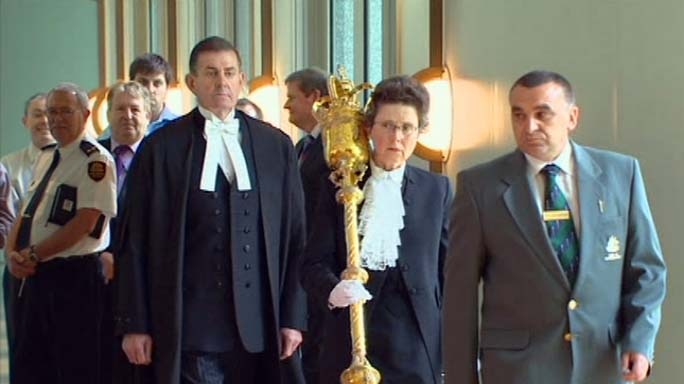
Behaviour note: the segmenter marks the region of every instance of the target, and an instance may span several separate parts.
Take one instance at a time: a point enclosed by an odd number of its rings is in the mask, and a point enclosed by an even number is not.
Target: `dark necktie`
[[[557,181],[557,177],[562,170],[554,164],[549,164],[543,168],[542,173],[545,177],[544,214],[544,219],[551,244],[571,285],[574,285],[578,270],[579,252],[579,243],[575,231],[574,224],[568,202],[559,187]]]
[[[129,146],[125,145],[118,145],[114,150],[115,159],[117,175],[117,193],[119,193],[123,186],[131,160],[133,156],[133,151]]]
[[[33,216],[45,192],[50,178],[59,164],[60,158],[59,150],[57,148],[54,152],[52,161],[46,173],[40,181],[22,215],[17,237],[17,249],[22,250],[30,245],[30,239]]]
[[[298,144],[297,153],[298,161],[298,165],[301,166],[301,165],[305,160],[307,156],[307,152],[309,148],[315,139],[309,134],[306,135],[306,136],[302,138]]]

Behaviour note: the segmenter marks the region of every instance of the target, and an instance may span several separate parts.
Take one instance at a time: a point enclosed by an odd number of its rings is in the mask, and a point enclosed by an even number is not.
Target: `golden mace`
[[[347,267],[342,273],[341,278],[358,280],[365,284],[369,277],[367,271],[360,267],[360,263],[357,220],[357,207],[363,199],[363,194],[358,185],[366,171],[369,158],[369,145],[368,138],[363,129],[363,110],[357,99],[357,94],[361,91],[373,88],[368,82],[357,86],[347,77],[346,70],[341,65],[338,69],[338,76],[331,75],[328,85],[330,95],[321,99],[314,107],[316,116],[321,124],[326,161],[332,170],[330,180],[339,188],[336,194],[337,201],[344,206],[345,235],[348,253],[347,258]],[[350,305],[350,326],[352,345],[352,363],[341,375],[340,380],[342,384],[378,384],[381,378],[380,374],[369,362],[366,357],[366,347],[363,302]]]

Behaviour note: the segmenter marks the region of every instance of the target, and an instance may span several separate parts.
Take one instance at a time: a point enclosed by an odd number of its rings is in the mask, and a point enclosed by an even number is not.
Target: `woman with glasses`
[[[448,178],[408,165],[407,161],[415,149],[418,137],[426,126],[429,107],[429,96],[425,87],[411,77],[399,76],[384,80],[377,85],[366,110],[365,128],[371,141],[371,160],[363,184],[364,201],[359,209],[360,254],[362,266],[368,270],[370,277],[365,287],[356,281],[339,279],[346,266],[347,252],[345,239],[343,209],[335,200],[335,186],[327,182],[313,223],[314,231],[309,240],[303,261],[302,282],[309,295],[321,306],[327,309],[320,360],[320,383],[335,383],[344,369],[351,364],[351,344],[348,305],[371,297],[365,304],[365,316],[368,360],[382,374],[382,383],[392,384],[442,383],[441,328],[442,270],[447,244],[448,211],[453,195]]]

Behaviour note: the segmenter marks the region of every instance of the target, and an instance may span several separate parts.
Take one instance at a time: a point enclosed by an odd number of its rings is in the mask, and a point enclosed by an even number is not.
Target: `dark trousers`
[[[303,372],[307,384],[319,384],[320,345],[323,341],[323,336],[325,313],[322,307],[312,300],[308,300],[308,310],[309,312],[307,326],[308,330],[304,336],[304,339],[301,347]]]
[[[249,384],[278,383],[278,373],[266,368],[270,364],[263,364],[269,353],[247,353],[240,345],[234,351],[219,353],[195,352],[183,351],[181,355],[181,384]]]
[[[3,294],[5,314],[6,329],[8,353],[9,375],[10,382],[14,382],[12,380],[14,352],[15,334],[15,318],[14,314],[15,308],[15,301],[17,298],[18,289],[17,288],[19,280],[12,276],[7,266],[4,269],[2,285],[3,283]]]
[[[88,384],[97,383],[99,379],[101,329],[100,328],[101,306],[100,300],[102,284],[99,259],[94,255],[54,259],[39,265],[35,275],[27,279],[21,297],[15,301],[16,337],[14,353],[14,361],[13,384],[41,384],[45,383],[58,384]]]

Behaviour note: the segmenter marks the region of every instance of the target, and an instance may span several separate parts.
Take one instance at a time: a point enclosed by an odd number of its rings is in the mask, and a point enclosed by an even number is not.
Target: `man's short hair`
[[[163,73],[168,86],[173,80],[173,71],[169,63],[160,55],[153,53],[146,53],[137,57],[136,57],[129,67],[129,76],[130,80],[134,80],[137,74],[154,74]]]
[[[89,100],[87,92],[82,88],[76,84],[68,82],[60,83],[48,92],[46,98],[47,100],[54,92],[64,92],[73,94],[76,98],[82,109],[82,110],[87,111],[89,110]]]
[[[527,88],[532,88],[549,83],[554,83],[562,87],[566,100],[570,104],[575,104],[575,95],[571,84],[565,77],[558,73],[552,71],[542,70],[535,70],[527,73],[522,76],[514,83],[510,89],[509,94],[518,86],[521,86]]]
[[[285,83],[297,82],[302,92],[307,96],[311,94],[314,90],[318,90],[321,96],[326,96],[329,94],[328,87],[328,74],[319,68],[312,67],[293,72],[285,79]]]
[[[110,87],[107,94],[108,112],[112,108],[114,96],[119,93],[124,93],[133,97],[142,99],[145,110],[149,115],[151,112],[151,95],[148,89],[137,82],[133,81],[127,82],[118,82]]]
[[[385,104],[401,104],[411,106],[415,108],[418,116],[419,124],[418,129],[423,130],[428,124],[428,114],[430,105],[429,94],[425,86],[413,77],[403,75],[388,78],[383,80],[376,85],[365,111],[365,121],[368,126],[372,126],[375,122],[375,118],[380,107]]]
[[[35,94],[31,96],[25,101],[24,108],[24,117],[27,117],[29,112],[30,104],[34,101],[40,99],[45,99],[47,95],[46,93],[42,92]]]
[[[237,49],[232,43],[221,37],[217,36],[210,36],[197,43],[193,48],[190,55],[189,64],[190,73],[196,74],[197,66],[197,62],[200,54],[206,52],[221,52],[225,51],[230,52],[234,52],[237,58],[239,67],[241,68],[242,64],[241,56]]]

